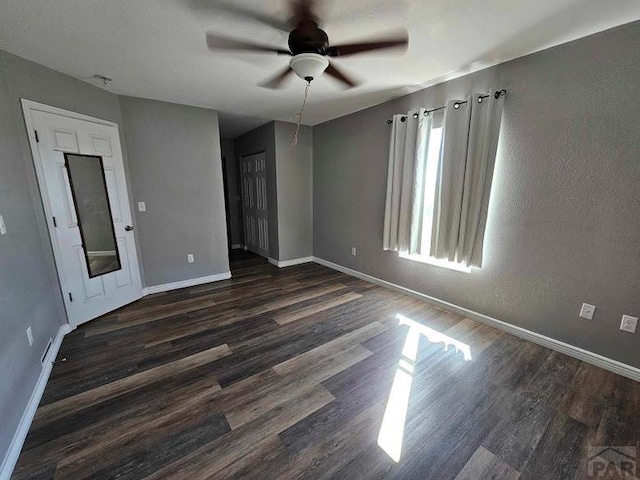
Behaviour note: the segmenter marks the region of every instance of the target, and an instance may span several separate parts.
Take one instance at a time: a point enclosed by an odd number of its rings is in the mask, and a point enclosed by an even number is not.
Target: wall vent
[[[41,358],[41,364],[45,365],[44,364],[45,360],[52,345],[52,339],[50,338],[45,349],[43,354]]]

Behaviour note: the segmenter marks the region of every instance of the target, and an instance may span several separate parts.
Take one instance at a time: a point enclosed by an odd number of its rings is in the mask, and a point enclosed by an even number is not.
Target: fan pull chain
[[[298,113],[295,114],[293,118],[297,122],[296,129],[293,140],[292,139],[291,145],[297,145],[298,141],[298,135],[301,124],[302,118],[306,104],[307,98],[311,83],[311,81],[307,79],[307,84],[305,88],[304,98],[301,109]]]

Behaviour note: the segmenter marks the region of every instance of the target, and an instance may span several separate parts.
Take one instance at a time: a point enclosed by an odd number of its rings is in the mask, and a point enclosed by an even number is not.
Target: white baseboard
[[[341,272],[361,279],[429,302],[439,307],[465,316],[471,319],[488,325],[524,339],[586,362],[636,381],[640,381],[640,369],[586,350],[511,324],[494,318],[445,301],[372,276],[314,256],[312,261]]]
[[[315,257],[305,257],[294,259],[282,261],[276,260],[269,257],[268,262],[280,268],[282,268],[301,264],[313,262]]]
[[[72,330],[71,325],[67,324],[60,327],[45,358],[40,375],[21,418],[20,422],[0,467],[0,480],[8,480],[11,476],[19,457],[22,448],[44,391],[53,366],[53,363],[61,346],[64,336]]]
[[[223,272],[225,273],[202,277],[177,282],[147,287],[143,288],[143,296],[188,287],[219,281],[231,278],[231,272]]]
[[[232,244],[231,247],[231,249],[245,249],[245,246],[242,244]]]

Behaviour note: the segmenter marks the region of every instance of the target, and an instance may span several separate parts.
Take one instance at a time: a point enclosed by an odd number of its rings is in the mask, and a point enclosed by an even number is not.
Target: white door
[[[49,227],[68,317],[72,325],[76,326],[129,303],[141,297],[142,290],[127,190],[119,135],[117,125],[31,102],[23,101],[26,122],[29,129],[35,165]]]
[[[245,242],[247,249],[268,258],[269,249],[268,238],[268,212],[266,182],[266,165],[265,152],[243,157],[241,159],[243,214],[244,220]]]

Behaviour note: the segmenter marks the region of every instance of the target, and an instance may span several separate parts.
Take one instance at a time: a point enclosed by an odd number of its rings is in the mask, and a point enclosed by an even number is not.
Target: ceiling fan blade
[[[269,15],[253,11],[245,7],[227,1],[213,0],[187,0],[187,3],[195,10],[199,12],[208,11],[217,14],[227,14],[241,18],[248,18],[269,26],[273,28],[288,33],[291,29],[287,21],[282,21]]]
[[[221,36],[208,31],[206,35],[206,39],[209,49],[214,50],[237,50],[244,51],[267,52],[287,55],[291,55],[290,51],[285,49],[260,44]]]
[[[260,86],[266,88],[275,89],[279,88],[284,80],[289,74],[293,73],[293,70],[288,66],[285,70],[268,80],[264,82],[260,83]]]
[[[348,88],[352,88],[358,85],[358,83],[352,79],[343,72],[337,68],[334,64],[330,63],[325,72],[329,75],[335,78],[345,84]]]
[[[406,47],[408,44],[408,36],[406,32],[404,34],[393,37],[387,37],[375,39],[365,42],[347,44],[332,46],[329,48],[328,55],[336,57],[351,55],[364,52],[382,49]]]

